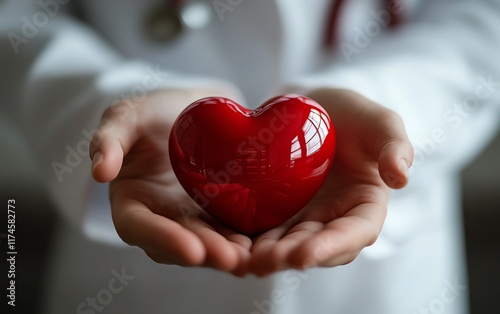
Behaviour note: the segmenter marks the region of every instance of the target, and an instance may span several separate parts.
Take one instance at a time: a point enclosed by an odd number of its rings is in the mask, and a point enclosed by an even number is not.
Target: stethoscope
[[[148,18],[147,26],[149,35],[154,41],[162,43],[171,43],[189,30],[203,29],[212,22],[214,15],[214,8],[206,2],[201,1],[191,2],[187,2],[183,0],[166,0],[161,7],[155,8]],[[346,1],[344,0],[335,0],[331,6],[325,29],[325,37],[324,41],[326,49],[334,47],[337,42],[337,38],[341,11]],[[402,20],[402,13],[395,13],[395,10],[389,10],[391,18],[389,23],[389,27],[394,27],[401,24]],[[401,5],[401,0],[386,0],[388,7],[396,8]]]
[[[186,3],[184,0],[164,0],[163,4],[159,7],[155,7],[151,13],[147,18],[147,32],[153,40],[162,43],[169,43],[180,37],[184,33],[190,30],[202,29],[209,25],[213,18],[213,8],[206,2],[199,1]]]

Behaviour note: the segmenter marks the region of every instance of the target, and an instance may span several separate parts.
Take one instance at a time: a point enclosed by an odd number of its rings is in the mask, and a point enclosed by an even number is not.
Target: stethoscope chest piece
[[[169,43],[173,41],[188,30],[197,30],[202,29],[208,26],[213,19],[211,8],[206,2],[192,2],[184,4],[178,1],[177,0],[176,5],[167,3],[164,5],[155,8],[148,16],[146,22],[146,31],[151,39],[156,42],[163,43]]]
[[[147,17],[146,26],[146,31],[152,40],[158,42],[170,42],[174,40],[182,34],[184,30],[184,26],[181,18],[181,14],[179,9],[173,6],[162,6],[149,13],[151,14]]]

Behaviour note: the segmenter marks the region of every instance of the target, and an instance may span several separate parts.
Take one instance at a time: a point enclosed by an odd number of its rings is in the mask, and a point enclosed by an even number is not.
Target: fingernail
[[[400,171],[404,173],[405,177],[408,177],[409,171],[409,169],[408,164],[404,158],[401,158],[399,164]]]
[[[94,155],[92,162],[92,168],[94,171],[96,167],[101,163],[102,163],[103,159],[103,154],[99,151],[97,151]]]

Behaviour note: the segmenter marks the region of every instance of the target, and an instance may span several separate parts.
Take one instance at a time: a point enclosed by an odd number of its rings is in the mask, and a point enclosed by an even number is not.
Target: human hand
[[[377,104],[352,91],[336,89],[319,89],[308,95],[324,107],[332,119],[337,137],[336,155],[332,168],[321,189],[305,208],[288,222],[261,235],[254,240],[250,265],[250,271],[262,276],[278,271],[291,268],[330,267],[349,263],[355,259],[362,249],[374,243],[382,229],[386,214],[390,188],[398,189],[404,187],[408,180],[408,169],[413,160],[413,149],[406,134],[402,120],[396,113]]]
[[[227,89],[207,90],[169,90],[149,94],[145,100],[138,102],[124,102],[108,108],[103,115],[99,129],[91,143],[90,154],[93,164],[93,177],[100,182],[110,182],[110,200],[114,225],[123,242],[142,248],[150,258],[159,263],[187,266],[205,266],[229,272],[238,275],[243,273],[250,257],[251,240],[247,237],[236,233],[216,222],[203,212],[187,211],[179,206],[193,203],[177,180],[171,167],[168,151],[168,139],[171,128],[179,113],[188,105],[197,99],[209,96],[222,96],[234,99],[234,91]]]

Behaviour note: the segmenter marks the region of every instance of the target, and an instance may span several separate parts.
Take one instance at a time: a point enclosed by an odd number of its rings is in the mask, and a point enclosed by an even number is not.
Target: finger
[[[316,221],[307,221],[297,224],[292,228],[282,237],[278,241],[272,242],[268,241],[267,245],[261,253],[256,250],[251,264],[253,268],[252,269],[257,275],[264,276],[274,272],[290,268],[288,261],[288,258],[291,252],[305,240],[318,231],[324,228],[324,224]]]
[[[318,266],[331,267],[345,264],[351,262],[354,257],[364,248],[374,243],[380,232],[385,218],[386,212],[385,208],[376,204],[365,203],[356,207],[343,217],[334,220],[325,225],[324,229],[316,233],[306,240],[301,243],[289,256],[289,263],[292,267],[300,269]]]
[[[381,107],[371,111],[365,119],[368,119],[365,125],[371,130],[365,130],[366,134],[371,134],[368,139],[368,143],[373,143],[372,154],[374,158],[378,161],[380,175],[383,180],[389,187],[397,189],[404,187],[408,181],[408,171],[413,161],[413,148],[409,140],[401,117],[393,111]]]
[[[243,277],[249,274],[249,265],[251,257],[250,251],[249,251],[245,248],[236,246],[236,251],[237,249],[240,261],[240,262],[231,272],[233,275],[239,277]]]
[[[166,257],[162,254],[154,252],[149,251],[145,251],[146,255],[151,259],[157,263],[161,264],[170,265],[174,264]]]
[[[214,227],[216,231],[229,241],[236,251],[238,257],[238,261],[236,266],[231,271],[232,274],[239,277],[242,277],[248,274],[249,270],[249,264],[251,257],[250,250],[252,246],[252,240],[247,236],[239,233],[229,228],[218,222],[214,219],[210,219],[210,225]]]
[[[204,265],[210,267],[224,271],[233,271],[238,265],[240,261],[239,258],[239,253],[235,246],[239,245],[230,241],[216,231],[207,223],[201,220],[194,220],[187,226],[191,231],[198,236],[206,250],[206,259]]]
[[[186,229],[179,224],[167,218],[153,213],[143,204],[137,201],[131,199],[112,197],[112,215],[114,224],[117,231],[122,240],[130,245],[137,246],[148,252],[157,254],[154,256],[160,256],[171,263],[183,266],[196,266],[204,263],[206,255],[206,251],[202,241],[192,232]]]
[[[207,258],[210,260],[207,265],[218,269],[231,272],[234,275],[240,277],[245,276],[248,272],[248,264],[251,256],[250,251],[252,244],[251,239],[247,236],[239,233],[229,228],[211,217],[211,216],[202,214],[198,216],[204,222],[208,224],[208,228],[212,229],[226,239],[228,243],[223,242],[231,246],[236,253],[237,257],[235,262],[231,265],[218,265],[213,262],[211,257]],[[228,262],[226,256],[222,255],[218,259],[222,258]]]
[[[281,225],[266,232],[254,239],[254,242],[251,250],[252,256],[250,263],[250,268],[253,273],[258,276],[265,276],[271,273],[275,267],[268,258],[271,251],[278,241],[285,235],[289,228],[289,227],[285,225]]]
[[[229,241],[235,243],[249,251],[252,246],[252,240],[247,236],[237,232],[234,230],[229,228],[223,224],[218,221],[207,215],[203,217],[203,220],[207,222],[211,226],[220,234],[224,237]]]
[[[89,153],[92,160],[92,172],[95,179],[100,182],[108,182],[116,178],[121,168],[124,156],[126,155],[139,136],[137,125],[137,112],[134,106],[127,102],[122,102],[108,108],[103,114],[100,125],[91,142]]]
[[[400,116],[394,112],[369,100],[353,91],[345,90],[319,89],[309,94],[309,96],[325,106],[335,124],[340,129],[347,127],[345,124],[350,123],[348,126],[351,130],[353,126],[353,121],[359,121],[359,135],[363,140],[364,145],[379,164],[379,173],[384,182],[391,188],[402,188],[407,184],[408,178],[408,169],[411,165],[413,161],[413,148],[407,136],[403,122]]]
[[[237,244],[243,248],[247,249],[249,252],[252,246],[252,242],[251,239],[246,236],[241,234],[233,233],[226,234],[222,233],[223,236],[228,240]]]
[[[235,243],[236,244],[233,244],[237,252],[238,256],[239,262],[235,268],[231,271],[232,274],[239,277],[243,277],[249,273],[249,264],[251,257],[250,251],[246,248],[239,245]]]

